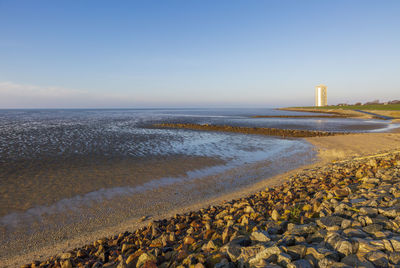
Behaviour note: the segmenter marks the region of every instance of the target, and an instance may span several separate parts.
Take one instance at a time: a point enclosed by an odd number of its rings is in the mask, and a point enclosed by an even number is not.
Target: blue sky
[[[293,1],[278,0],[250,1],[190,1],[186,0],[156,1],[36,1],[0,0],[0,108],[115,107],[270,107],[313,104],[315,84],[324,83],[328,86],[328,103],[400,99],[400,1],[337,0]]]

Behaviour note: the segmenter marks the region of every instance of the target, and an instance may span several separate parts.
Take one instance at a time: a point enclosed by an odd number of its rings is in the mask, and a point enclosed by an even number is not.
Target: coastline
[[[291,111],[300,112],[305,112],[316,113],[329,114],[333,118],[337,117],[348,118],[371,119],[390,120],[394,123],[400,123],[400,111],[384,110],[362,110],[342,109],[338,108],[336,109],[332,109],[304,108],[288,107],[286,108],[278,108],[277,110]],[[312,117],[319,117],[317,116],[309,116]],[[329,117],[327,116],[319,116],[322,117]]]
[[[320,113],[324,114],[328,114],[338,116],[342,116],[348,118],[355,118],[372,119],[376,119],[372,115],[366,114],[353,110],[332,109],[326,109],[308,108],[304,108],[288,107],[286,108],[278,108],[278,110],[290,111],[301,112]]]
[[[125,222],[113,228],[107,228],[77,239],[66,241],[50,248],[42,248],[33,252],[23,255],[3,260],[4,267],[10,267],[19,266],[33,260],[39,259],[42,260],[73,248],[88,244],[102,237],[106,237],[126,231],[131,232],[149,224],[150,221],[169,218],[177,213],[181,214],[190,211],[194,211],[212,205],[217,205],[222,203],[227,200],[233,200],[251,195],[267,187],[272,187],[283,184],[291,176],[301,172],[306,169],[314,169],[325,165],[333,161],[339,161],[357,156],[376,154],[381,152],[393,150],[400,147],[400,135],[396,133],[364,133],[340,136],[318,137],[306,138],[306,140],[315,146],[318,153],[319,158],[318,162],[310,165],[300,167],[291,171],[268,178],[242,189],[230,193],[206,200],[195,203],[161,214],[154,213],[152,217],[142,222],[138,219],[134,219],[128,222]]]

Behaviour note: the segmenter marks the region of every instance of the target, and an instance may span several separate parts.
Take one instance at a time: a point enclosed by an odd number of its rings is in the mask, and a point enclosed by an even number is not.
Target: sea
[[[68,109],[0,110],[0,238],[3,242],[0,248],[0,257],[8,252],[10,247],[23,251],[30,243],[37,245],[70,239],[85,232],[92,232],[98,229],[119,224],[124,221],[164,212],[239,189],[276,175],[315,161],[316,155],[311,144],[302,139],[296,139],[234,133],[197,131],[185,129],[164,129],[153,126],[159,123],[190,123],[330,131],[363,132],[377,132],[386,130],[392,126],[389,121],[339,118],[254,118],[253,116],[266,115],[270,116],[317,115],[313,113],[303,113],[263,108],[255,109]]]

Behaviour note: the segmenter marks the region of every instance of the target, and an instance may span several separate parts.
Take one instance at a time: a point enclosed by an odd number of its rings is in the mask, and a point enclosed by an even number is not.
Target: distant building
[[[327,86],[320,84],[315,87],[315,106],[327,106]]]

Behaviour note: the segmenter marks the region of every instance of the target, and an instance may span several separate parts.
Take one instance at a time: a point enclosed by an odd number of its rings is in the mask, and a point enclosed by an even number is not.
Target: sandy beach
[[[248,196],[267,187],[279,185],[286,181],[291,175],[299,173],[303,170],[323,166],[330,162],[343,160],[352,157],[358,157],[368,155],[372,155],[400,149],[400,134],[396,133],[365,133],[363,134],[355,134],[340,136],[318,137],[307,138],[307,141],[313,144],[318,152],[319,160],[317,163],[299,168],[291,171],[268,178],[260,182],[242,188],[238,191],[208,199],[200,199],[186,197],[176,201],[181,206],[164,206],[162,201],[156,205],[146,208],[144,212],[148,217],[143,221],[137,218],[126,222],[123,222],[111,228],[107,228],[103,230],[96,230],[92,233],[88,232],[82,232],[82,234],[72,239],[68,238],[61,242],[50,247],[30,248],[20,252],[16,255],[11,252],[3,258],[2,263],[3,267],[15,267],[37,259],[41,260],[60,253],[92,242],[101,237],[106,237],[126,231],[133,231],[143,226],[147,225],[150,221],[162,219],[170,217],[178,213],[182,213],[195,210],[212,205],[217,205],[224,201]],[[204,191],[199,183],[198,192]]]

